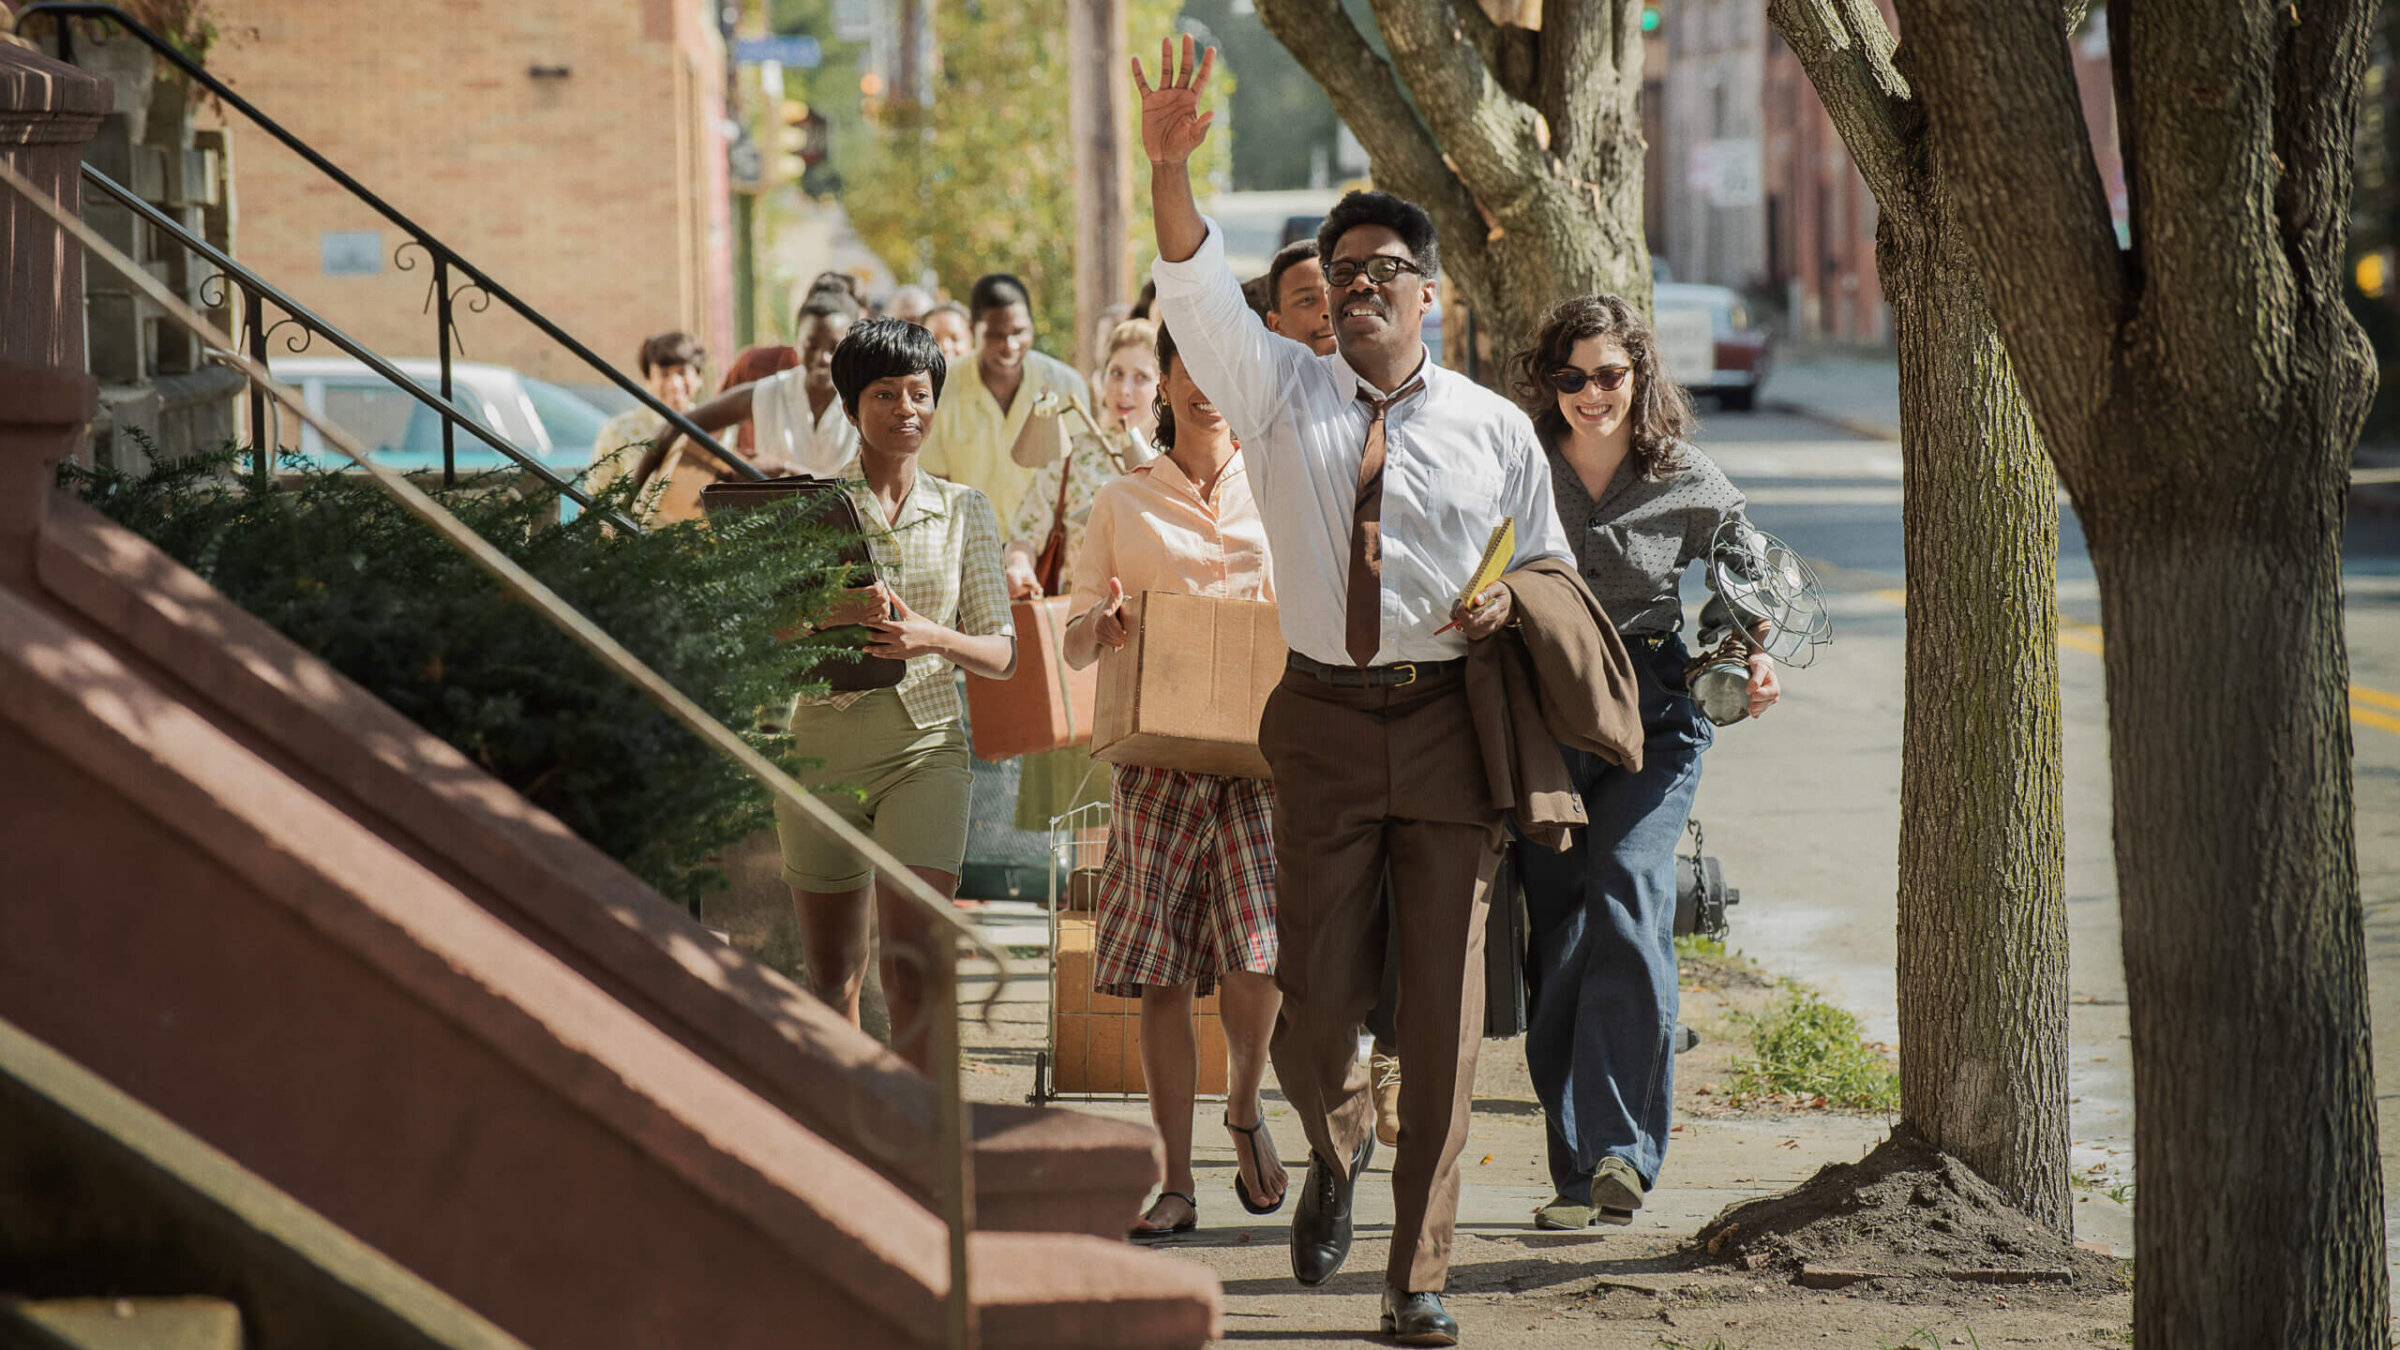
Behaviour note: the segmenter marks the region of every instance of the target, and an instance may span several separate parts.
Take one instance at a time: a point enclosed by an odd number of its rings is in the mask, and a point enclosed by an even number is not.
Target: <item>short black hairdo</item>
[[[1029,289],[1021,279],[1011,274],[995,273],[978,278],[971,287],[968,306],[971,321],[979,321],[986,312],[1012,305],[1024,305],[1030,313],[1032,307]]]
[[[830,373],[846,413],[855,416],[863,393],[876,380],[928,373],[937,406],[942,393],[946,374],[946,361],[930,332],[915,323],[894,319],[874,319],[856,324],[833,352]]]
[[[1312,238],[1295,241],[1285,246],[1274,256],[1267,274],[1269,310],[1279,312],[1281,300],[1281,283],[1286,273],[1299,263],[1320,258],[1321,250],[1318,241]]]
[[[1343,235],[1362,225],[1381,225],[1395,232],[1418,266],[1424,279],[1431,280],[1439,274],[1439,242],[1433,221],[1421,207],[1402,198],[1379,191],[1352,191],[1344,196],[1322,222],[1316,238],[1320,256],[1330,262]]]
[[[1251,309],[1263,320],[1275,307],[1270,275],[1263,274],[1240,283],[1244,298]]]
[[[681,366],[699,367],[706,362],[706,353],[699,341],[687,332],[676,330],[652,335],[641,344],[638,359],[643,374],[646,378],[655,370]]]

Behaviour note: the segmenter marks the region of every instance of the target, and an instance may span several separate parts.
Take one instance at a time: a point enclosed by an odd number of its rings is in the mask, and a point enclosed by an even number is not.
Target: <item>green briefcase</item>
[[[756,481],[728,481],[709,484],[700,493],[703,509],[708,515],[773,506],[791,513],[795,519],[828,523],[842,541],[837,563],[851,566],[848,586],[863,587],[878,579],[864,521],[843,482],[800,475]],[[831,656],[793,674],[794,684],[820,678],[834,692],[857,692],[898,686],[906,675],[906,661],[865,655],[862,649],[874,638],[874,631],[863,625],[845,625],[818,631],[816,641],[846,649],[852,654]]]

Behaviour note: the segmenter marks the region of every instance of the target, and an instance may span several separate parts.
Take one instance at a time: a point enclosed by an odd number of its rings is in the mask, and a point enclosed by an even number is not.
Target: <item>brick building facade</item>
[[[603,357],[632,373],[643,336],[678,326],[699,335],[720,360],[733,353],[732,267],[725,151],[725,53],[709,0],[453,0],[438,7],[350,0],[210,0],[219,35],[206,63],[242,95]],[[230,146],[242,260],[388,357],[433,356],[435,322],[426,309],[429,268],[416,251],[395,262],[404,234],[289,151],[235,117]],[[498,307],[472,314],[463,296],[457,320],[464,355],[574,386],[600,379],[534,329]]]
[[[1682,280],[1729,285],[1783,310],[1782,332],[1802,339],[1879,345],[1891,339],[1890,311],[1878,280],[1875,257],[1877,207],[1798,60],[1766,21],[1766,0],[1689,0],[1663,9],[1664,58],[1650,169],[1652,245]],[[2099,170],[2121,228],[2125,204],[2104,29],[2096,14],[2073,41],[2075,72]],[[1896,32],[1889,0],[1877,0]]]

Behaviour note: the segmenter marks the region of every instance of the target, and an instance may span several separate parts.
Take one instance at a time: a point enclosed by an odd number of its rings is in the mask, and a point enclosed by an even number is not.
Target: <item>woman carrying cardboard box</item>
[[[1011,600],[1035,599],[1051,593],[1071,595],[1082,538],[1096,492],[1121,471],[1117,448],[1092,435],[1088,428],[1071,432],[1069,453],[1038,470],[1016,507],[1002,559]],[[1126,436],[1146,438],[1155,434],[1159,379],[1156,325],[1129,319],[1109,330],[1099,382],[1104,397],[1096,420],[1121,443]],[[1019,830],[1048,830],[1054,818],[1081,807],[1110,800],[1109,767],[1093,759],[1086,745],[1023,756],[1014,822]],[[1062,575],[1043,575],[1050,536],[1063,526],[1064,542]]]
[[[967,838],[972,771],[953,666],[993,679],[1009,679],[1016,665],[1015,635],[1002,579],[997,519],[982,492],[923,473],[916,461],[944,383],[945,361],[927,330],[895,319],[855,326],[832,354],[831,373],[846,417],[858,431],[858,452],[841,471],[864,525],[879,581],[822,622],[827,627],[864,622],[875,634],[865,653],[908,663],[897,686],[796,700],[788,725],[800,752],[821,762],[800,778],[805,787],[829,790],[825,800],[943,895],[955,894]],[[899,960],[905,949],[925,947],[929,926],[863,859],[779,800],[776,809],[784,878],[794,891],[809,989],[857,1024],[867,956],[870,903],[875,904],[883,932],[882,973],[897,1051],[921,1069],[929,1065],[930,1029],[924,1017],[924,966]]]
[[[1191,1157],[1198,1050],[1192,1002],[1221,983],[1220,1009],[1230,1061],[1226,1128],[1235,1135],[1238,1197],[1251,1214],[1271,1213],[1283,1204],[1287,1176],[1263,1120],[1259,1095],[1280,1000],[1273,976],[1277,952],[1271,782],[1122,764],[1116,769],[1110,838],[1097,901],[1093,979],[1097,992],[1140,999],[1141,1058],[1151,1115],[1166,1147],[1166,1173],[1160,1194],[1130,1230],[1136,1238],[1190,1231],[1198,1217]],[[1159,439],[1165,455],[1098,489],[1074,569],[1074,617],[1065,632],[1065,660],[1080,669],[1127,642],[1126,596],[1154,590],[1241,600],[1274,600],[1265,530],[1230,429],[1177,358],[1171,336],[1159,330]]]

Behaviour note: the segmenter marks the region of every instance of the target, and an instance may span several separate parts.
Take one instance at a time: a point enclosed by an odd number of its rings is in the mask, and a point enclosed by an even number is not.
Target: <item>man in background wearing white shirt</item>
[[[1279,982],[1286,999],[1271,1051],[1279,1082],[1309,1135],[1312,1159],[1293,1224],[1292,1268],[1303,1284],[1320,1284],[1338,1270],[1350,1248],[1352,1189],[1374,1146],[1367,1074],[1356,1058],[1359,1022],[1376,999],[1389,924],[1398,931],[1401,1145],[1392,1173],[1396,1214],[1383,1303],[1383,1329],[1411,1345],[1455,1345],[1459,1328],[1442,1307],[1482,1021],[1484,914],[1503,839],[1463,684],[1467,647],[1506,626],[1514,606],[1504,583],[1486,588],[1471,608],[1457,602],[1501,518],[1517,521],[1512,571],[1543,557],[1573,562],[1532,425],[1507,399],[1431,362],[1420,335],[1440,262],[1432,222],[1419,207],[1383,193],[1350,193],[1328,216],[1318,236],[1335,320],[1332,356],[1268,332],[1225,267],[1221,231],[1197,212],[1186,165],[1212,118],[1197,113],[1214,50],[1196,64],[1188,37],[1178,62],[1163,43],[1160,87],[1152,89],[1136,63],[1160,257],[1154,272],[1160,310],[1192,375],[1237,432],[1265,519],[1290,665],[1264,711],[1259,740],[1277,782]],[[1388,867],[1394,894],[1388,915],[1379,888]]]

